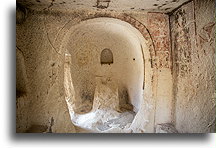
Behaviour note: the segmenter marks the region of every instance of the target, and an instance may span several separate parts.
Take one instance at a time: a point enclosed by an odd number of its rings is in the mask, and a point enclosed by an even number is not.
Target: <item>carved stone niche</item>
[[[109,64],[109,65],[113,63],[113,54],[111,50],[107,48],[106,48],[102,50],[100,60],[101,64]]]

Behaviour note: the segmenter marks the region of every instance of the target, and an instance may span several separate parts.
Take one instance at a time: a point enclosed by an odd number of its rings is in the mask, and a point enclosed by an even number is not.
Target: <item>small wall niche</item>
[[[111,50],[107,48],[106,48],[102,50],[100,60],[101,64],[110,64],[108,65],[113,64],[113,54]]]
[[[22,52],[17,47],[16,50],[16,97],[19,98],[25,95],[27,91],[27,85],[26,87],[27,82],[27,78],[25,66],[24,57]]]

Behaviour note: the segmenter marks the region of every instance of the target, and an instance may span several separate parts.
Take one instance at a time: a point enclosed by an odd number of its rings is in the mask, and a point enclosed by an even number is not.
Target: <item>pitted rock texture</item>
[[[174,12],[171,16],[170,20],[171,24],[171,28],[173,51],[173,62],[174,90],[175,106],[176,104],[175,113],[175,124],[176,128],[179,132],[200,133],[210,132],[214,132],[215,128],[215,1],[211,0],[204,1],[200,0],[196,0],[193,2],[191,2],[183,6]]]

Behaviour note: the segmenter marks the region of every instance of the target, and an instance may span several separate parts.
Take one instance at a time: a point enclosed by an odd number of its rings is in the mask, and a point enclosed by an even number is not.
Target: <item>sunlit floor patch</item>
[[[100,133],[102,132],[106,133],[113,132],[130,132],[130,126],[134,118],[135,114],[135,113],[131,111],[127,112],[120,113],[116,111],[112,110],[98,109],[96,111],[81,115],[74,115],[73,119],[72,120],[74,124],[78,127],[80,127],[77,129],[84,129],[81,131],[91,131],[96,133]]]

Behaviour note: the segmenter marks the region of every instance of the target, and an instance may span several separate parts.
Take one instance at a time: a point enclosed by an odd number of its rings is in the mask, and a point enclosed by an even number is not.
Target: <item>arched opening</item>
[[[107,48],[106,47],[103,51],[102,49],[100,60],[101,64],[108,64],[109,65],[113,63],[113,54],[111,50]]]
[[[99,132],[108,132],[112,131],[114,127],[110,125],[119,123],[118,127],[122,130],[129,127],[132,123],[136,114],[140,111],[140,107],[143,102],[143,95],[144,67],[145,69],[144,61],[143,48],[147,48],[145,41],[140,32],[127,23],[114,18],[97,18],[81,22],[80,24],[73,26],[67,34],[67,36],[64,41],[64,47],[66,50],[67,55],[70,55],[70,64],[67,64],[69,69],[65,70],[65,81],[72,85],[71,87],[72,93],[66,90],[66,98],[70,110],[71,118],[74,124],[83,128],[87,128]],[[150,63],[146,63],[147,67],[149,67]]]

